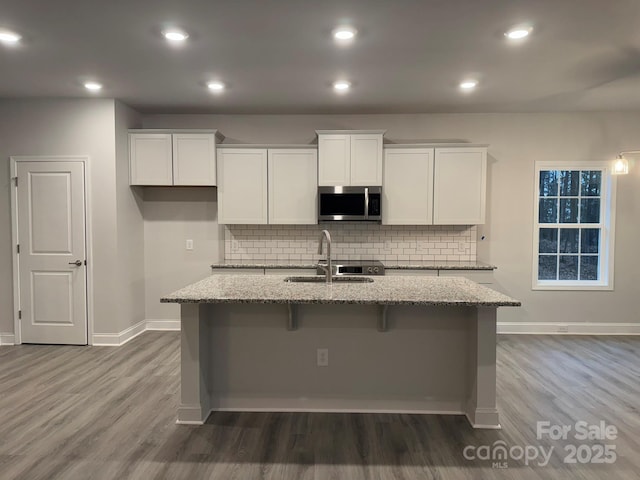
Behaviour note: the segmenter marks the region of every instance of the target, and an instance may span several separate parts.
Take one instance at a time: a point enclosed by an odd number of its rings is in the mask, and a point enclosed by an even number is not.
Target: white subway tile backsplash
[[[388,262],[417,260],[438,261],[444,260],[463,261],[476,261],[477,226],[426,226],[404,225],[395,226],[371,224],[339,223],[337,224],[309,225],[228,225],[225,229],[225,260],[262,260],[315,261],[321,257],[316,253],[320,231],[328,228],[332,237],[333,257],[342,260],[364,260],[374,259]]]

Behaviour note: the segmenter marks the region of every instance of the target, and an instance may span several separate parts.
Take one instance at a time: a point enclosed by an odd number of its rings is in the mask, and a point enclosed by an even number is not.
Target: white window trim
[[[611,174],[611,163],[601,161],[581,162],[535,161],[534,213],[533,245],[532,266],[532,290],[572,290],[576,291],[587,290],[614,290],[614,261],[615,227],[616,195],[617,176]],[[596,281],[552,280],[538,280],[539,234],[539,228],[544,228],[545,224],[539,224],[539,198],[540,170],[591,170],[597,169],[603,171],[601,190],[601,208],[602,230],[600,248],[600,280]],[[578,224],[582,228],[588,228],[589,224]]]

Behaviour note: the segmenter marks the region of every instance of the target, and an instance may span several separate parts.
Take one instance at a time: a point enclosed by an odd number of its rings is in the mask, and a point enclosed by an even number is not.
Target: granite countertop
[[[323,283],[293,283],[285,282],[286,275],[213,275],[201,281],[187,286],[160,299],[164,303],[256,303],[307,304],[363,304],[386,305],[430,305],[453,306],[521,306],[520,302],[496,291],[461,277],[386,276],[374,277],[372,283],[335,283],[330,286]]]
[[[495,270],[495,266],[481,262],[449,261],[391,261],[383,262],[385,269],[448,270]],[[250,268],[293,269],[297,268],[302,269],[315,269],[318,265],[309,261],[277,260],[230,260],[211,264],[211,268],[223,268],[234,269]],[[337,264],[340,260],[332,260]]]

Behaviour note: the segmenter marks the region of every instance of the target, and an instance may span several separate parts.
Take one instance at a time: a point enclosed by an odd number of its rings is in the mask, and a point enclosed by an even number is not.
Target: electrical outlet
[[[384,250],[387,252],[391,252],[392,250],[391,246],[391,242],[390,240],[386,240],[385,242],[384,240]]]
[[[557,332],[560,333],[568,333],[569,329],[569,326],[565,324],[561,324],[557,326]]]
[[[465,243],[463,242],[459,242],[458,245],[458,252],[460,253],[464,253],[465,251]]]
[[[233,239],[231,243],[231,248],[233,253],[237,253],[239,250],[239,244],[238,240]]]
[[[322,367],[327,367],[329,364],[329,360],[328,356],[330,351],[326,348],[318,348],[317,351],[317,366]]]
[[[187,239],[186,242],[186,250],[193,250],[194,246],[193,245],[193,240],[191,239]]]

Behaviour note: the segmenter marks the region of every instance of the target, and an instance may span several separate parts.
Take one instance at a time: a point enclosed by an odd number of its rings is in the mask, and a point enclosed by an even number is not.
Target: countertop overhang
[[[386,276],[372,277],[372,283],[334,283],[333,285],[285,282],[286,275],[212,275],[203,280],[185,287],[161,298],[161,303],[253,303],[276,304],[346,304],[379,305],[400,305],[496,307],[507,306],[521,306],[520,302],[508,296],[464,278],[460,277]]]

